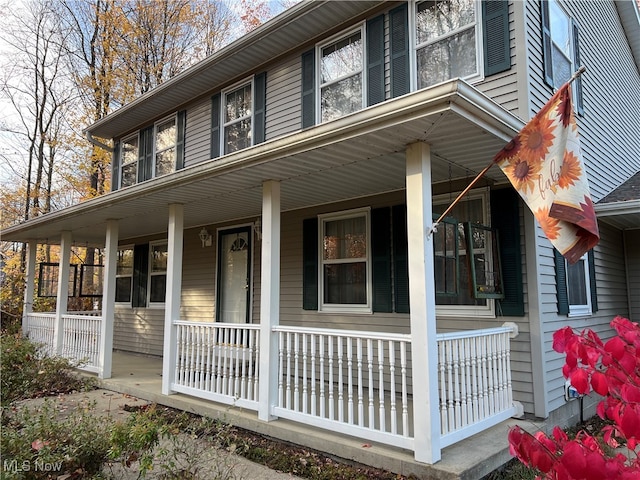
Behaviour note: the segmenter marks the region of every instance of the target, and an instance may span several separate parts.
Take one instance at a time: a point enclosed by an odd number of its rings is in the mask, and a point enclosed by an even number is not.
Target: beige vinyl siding
[[[627,272],[629,295],[630,320],[636,322],[640,322],[640,230],[634,230],[625,232],[625,245],[627,264]]]
[[[586,67],[586,72],[582,75],[584,107],[584,116],[577,116],[584,162],[588,173],[592,198],[595,203],[640,169],[640,137],[637,133],[640,128],[640,77],[613,1],[586,2],[565,2],[561,3],[579,25],[579,42],[581,63]],[[552,94],[551,89],[543,82],[542,57],[540,31],[540,8],[538,3],[526,2],[529,36],[528,48],[531,71],[531,117],[543,106]]]
[[[616,315],[628,316],[628,309],[625,264],[624,258],[622,232],[601,222],[600,226],[601,241],[595,249],[596,284],[599,310],[588,316],[572,318],[560,315],[546,315],[543,327],[547,376],[548,382],[549,402],[551,410],[560,407],[565,403],[564,396],[564,388],[565,380],[561,372],[564,361],[564,357],[552,350],[553,333],[564,326],[570,326],[579,331],[589,327],[604,339],[610,338],[614,333],[609,324]]]
[[[215,228],[207,224],[206,228],[212,236],[213,240],[211,247],[203,247],[198,235],[201,228],[185,230],[184,239],[183,271],[180,315],[182,320],[206,322],[214,321],[215,313],[216,274],[215,267],[217,247],[216,241]]]
[[[510,1],[509,8],[509,30],[510,46],[511,68],[503,72],[487,77],[482,81],[473,85],[479,90],[504,108],[517,115],[518,115],[518,101],[517,74],[518,68],[526,68],[526,63],[522,60],[522,67],[520,67],[516,53],[516,25],[514,11],[514,3]],[[484,63],[484,57],[479,60]]]
[[[267,69],[266,104],[266,140],[269,140],[301,130],[301,54],[297,54],[274,66]]]
[[[114,349],[149,355],[162,356],[163,352],[164,322],[164,316],[165,312],[164,308],[131,308],[124,306],[116,306],[114,324]]]
[[[210,131],[211,123],[211,102],[208,97],[187,109],[187,114],[185,138],[185,149],[184,166],[185,168],[210,159],[210,139],[211,135]]]
[[[561,1],[566,10],[578,23],[581,64],[587,69],[582,78],[583,86],[584,116],[577,116],[584,163],[587,171],[593,202],[597,201],[640,169],[640,137],[636,134],[640,127],[640,78],[613,2],[573,2]],[[580,329],[588,327],[610,335],[608,324],[615,315],[628,311],[628,294],[624,277],[625,268],[621,232],[600,223],[601,241],[595,249],[599,311],[591,317],[570,318],[558,315],[553,250],[537,224],[535,237],[538,268],[540,319],[530,319],[541,322],[544,346],[542,354],[545,384],[537,387],[545,389],[547,402],[545,411],[551,411],[564,405],[564,379],[561,372],[563,358],[551,349],[553,332],[568,324]],[[528,53],[530,118],[546,103],[552,94],[551,88],[544,83],[543,76],[540,2],[525,2],[525,20],[528,34],[526,49]]]

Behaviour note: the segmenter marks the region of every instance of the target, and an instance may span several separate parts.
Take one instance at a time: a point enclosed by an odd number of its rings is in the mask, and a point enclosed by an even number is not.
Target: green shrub
[[[42,354],[37,345],[19,334],[10,334],[3,331],[0,335],[0,377],[1,381],[0,390],[0,398],[2,407],[6,407],[16,400],[52,395],[74,391],[85,391],[95,387],[95,380],[78,376],[73,371],[74,365],[69,361],[60,357],[50,357]]]
[[[38,408],[23,406],[11,412],[5,411],[2,418],[3,427],[1,433],[4,474],[12,478],[44,479],[58,476],[67,473],[73,473],[81,478],[93,475],[100,471],[102,465],[109,457],[110,447],[109,440],[114,421],[110,418],[94,415],[94,405],[86,404],[69,412],[64,416],[59,413],[51,400],[46,400]]]

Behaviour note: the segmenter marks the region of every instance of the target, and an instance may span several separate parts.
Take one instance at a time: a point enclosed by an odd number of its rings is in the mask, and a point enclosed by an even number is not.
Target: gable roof
[[[117,138],[134,130],[145,124],[178,110],[188,103],[212,93],[247,76],[252,72],[257,73],[276,58],[298,49],[306,44],[310,46],[322,35],[345,28],[347,22],[351,23],[358,18],[364,19],[387,2],[363,0],[352,1],[306,0],[287,10],[196,64],[91,125],[85,130],[87,134],[105,139]]]
[[[636,229],[640,228],[640,170],[630,178],[598,202],[595,207],[598,218],[620,229]]]

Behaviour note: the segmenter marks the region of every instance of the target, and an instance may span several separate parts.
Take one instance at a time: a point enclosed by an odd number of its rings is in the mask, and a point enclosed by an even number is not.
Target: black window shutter
[[[210,154],[210,158],[216,158],[221,155],[220,146],[220,139],[221,135],[220,130],[220,110],[221,94],[219,93],[211,97],[211,131]]]
[[[315,109],[316,105],[315,98],[315,48],[308,51],[302,55],[302,128],[306,128],[315,125],[316,121],[316,114]]]
[[[176,170],[180,170],[184,168],[185,144],[186,118],[186,110],[178,111],[177,118],[177,133],[176,156]]]
[[[384,42],[384,14],[367,21],[367,69],[368,92],[367,107],[385,101]]]
[[[154,126],[150,126],[140,132],[139,158],[138,169],[138,183],[152,178],[153,166],[153,158]]]
[[[483,31],[485,76],[489,76],[510,69],[511,65],[509,38],[509,20],[508,16],[509,2],[502,0],[482,1]]]
[[[393,261],[394,283],[395,313],[409,313],[409,282],[408,259],[407,213],[406,204],[393,206],[392,209],[393,235]]]
[[[569,315],[569,306],[567,284],[565,259],[558,250],[554,248],[554,257],[556,280],[558,314],[563,315]]]
[[[303,310],[318,310],[318,221],[316,217],[303,220]]]
[[[584,114],[584,110],[582,88],[582,80],[580,75],[574,81],[574,88],[575,96],[574,103],[578,114],[582,116]],[[572,23],[573,31],[574,53],[574,66],[576,70],[580,67],[579,38],[578,27],[576,23]]]
[[[372,264],[373,295],[372,306],[374,312],[392,312],[392,292],[391,249],[391,209],[387,207],[375,209],[371,210],[371,242]]]
[[[543,60],[543,74],[545,83],[555,89],[553,77],[553,73],[551,47],[550,19],[549,16],[549,6],[547,0],[541,0],[541,17]]]
[[[524,306],[522,276],[522,259],[520,241],[520,229],[519,196],[516,190],[510,188],[491,191],[491,224],[498,232],[504,291],[505,297],[499,301],[500,313],[505,316],[525,316]]]
[[[408,4],[404,3],[389,12],[390,32],[390,58],[391,92],[391,97],[394,98],[408,93],[410,89],[409,52],[408,19]]]
[[[593,249],[588,252],[589,271],[590,287],[591,304],[592,312],[598,311],[598,306],[596,284],[595,259],[594,251]]]
[[[149,260],[149,244],[142,244],[134,246],[133,283],[132,307],[146,307],[147,299],[148,278]]]
[[[256,75],[254,81],[254,111],[255,111],[253,120],[254,122],[254,138],[253,145],[265,142],[265,120],[266,98],[266,72],[261,73]]]
[[[120,152],[120,142],[115,140],[114,144],[114,148],[112,154],[112,170],[111,187],[111,191],[118,190],[119,186]]]

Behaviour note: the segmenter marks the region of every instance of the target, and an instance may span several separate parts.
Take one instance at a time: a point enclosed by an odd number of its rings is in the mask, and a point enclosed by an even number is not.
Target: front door
[[[217,321],[228,323],[249,323],[249,317],[251,270],[250,266],[251,252],[251,226],[222,230],[218,231],[218,258]]]

